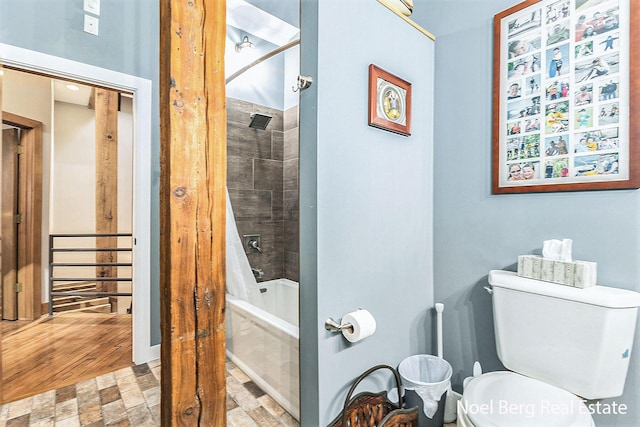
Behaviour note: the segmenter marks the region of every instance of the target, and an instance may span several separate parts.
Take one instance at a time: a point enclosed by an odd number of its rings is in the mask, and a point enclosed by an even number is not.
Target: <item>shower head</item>
[[[268,115],[257,113],[253,113],[251,116],[251,121],[249,125],[250,128],[265,130],[269,123],[272,118],[273,117]]]

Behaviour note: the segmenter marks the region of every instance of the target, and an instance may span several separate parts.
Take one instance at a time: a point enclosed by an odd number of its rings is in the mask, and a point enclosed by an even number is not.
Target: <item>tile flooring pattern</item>
[[[160,425],[160,365],[158,360],[150,363],[126,368],[62,388],[44,393],[0,406],[0,426],[13,427],[45,426],[62,427],[91,427],[110,426],[154,427]],[[232,363],[227,360],[227,427],[299,427],[299,423]]]

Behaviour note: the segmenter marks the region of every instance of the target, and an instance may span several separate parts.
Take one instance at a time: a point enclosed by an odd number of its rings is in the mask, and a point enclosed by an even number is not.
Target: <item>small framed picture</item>
[[[369,125],[375,127],[397,133],[406,136],[411,135],[411,83],[404,80],[380,68],[373,64],[369,65],[369,98],[368,121]]]

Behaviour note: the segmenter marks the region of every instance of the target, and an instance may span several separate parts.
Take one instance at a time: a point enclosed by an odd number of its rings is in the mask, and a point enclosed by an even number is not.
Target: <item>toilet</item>
[[[601,285],[583,289],[520,277],[514,272],[494,270],[489,273],[490,292],[493,300],[494,324],[497,353],[501,362],[509,371],[490,372],[475,377],[468,383],[458,404],[457,423],[458,427],[584,427],[595,426],[592,416],[594,406],[585,404],[585,400],[617,397],[623,393],[633,343],[640,293]]]

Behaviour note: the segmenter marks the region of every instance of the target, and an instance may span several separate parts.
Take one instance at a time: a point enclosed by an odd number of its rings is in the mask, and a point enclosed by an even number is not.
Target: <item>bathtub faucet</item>
[[[262,269],[252,267],[251,270],[256,279],[262,279],[264,275],[264,273]]]

